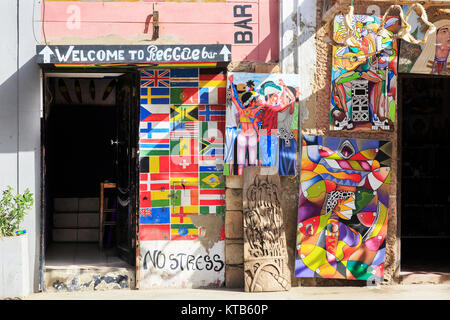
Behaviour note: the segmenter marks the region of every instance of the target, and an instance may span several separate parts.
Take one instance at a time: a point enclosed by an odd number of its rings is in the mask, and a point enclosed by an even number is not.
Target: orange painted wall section
[[[279,55],[279,5],[278,0],[228,0],[221,2],[189,2],[131,1],[99,2],[69,1],[46,1],[41,5],[42,39],[51,44],[78,44],[82,43],[99,44],[119,44],[123,43],[144,44],[208,44],[223,43],[232,45],[232,61],[277,62]],[[151,41],[153,30],[152,17],[153,9],[159,13],[159,39]]]

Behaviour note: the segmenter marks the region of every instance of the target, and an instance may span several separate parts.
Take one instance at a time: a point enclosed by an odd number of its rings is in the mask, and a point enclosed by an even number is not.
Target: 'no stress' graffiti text
[[[150,263],[154,268],[161,269],[165,269],[167,265],[172,270],[176,270],[178,269],[182,271],[187,270],[187,271],[194,270],[213,270],[218,272],[222,270],[225,264],[220,255],[216,254],[212,255],[200,255],[196,256],[183,253],[176,254],[172,253],[166,256],[166,254],[159,250],[155,250],[151,251],[149,250],[144,254],[143,267],[147,271],[150,267]]]

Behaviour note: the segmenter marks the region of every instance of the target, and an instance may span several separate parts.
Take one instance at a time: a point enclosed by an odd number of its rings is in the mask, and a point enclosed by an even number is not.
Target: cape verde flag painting
[[[187,87],[191,87],[198,88],[199,84],[199,71],[196,67],[192,69],[172,69],[170,73],[170,86],[173,87],[180,87],[184,88]]]

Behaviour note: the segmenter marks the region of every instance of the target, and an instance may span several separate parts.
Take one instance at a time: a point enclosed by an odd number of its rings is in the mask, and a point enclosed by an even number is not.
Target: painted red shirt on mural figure
[[[277,134],[276,129],[277,131],[278,125],[278,113],[281,109],[279,105],[278,106],[274,106],[269,104],[264,104],[264,107],[262,112],[260,115],[262,123],[261,129],[261,134],[264,135],[269,135],[267,136],[275,135]]]

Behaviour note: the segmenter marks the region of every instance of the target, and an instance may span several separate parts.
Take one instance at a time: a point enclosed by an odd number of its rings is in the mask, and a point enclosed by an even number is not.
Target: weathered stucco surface
[[[110,269],[90,267],[82,268],[78,266],[74,266],[71,268],[46,268],[44,275],[45,290],[48,292],[63,292],[86,291],[95,291],[115,289],[135,289],[135,281],[134,276],[135,272],[134,268],[108,268]]]
[[[192,223],[201,229],[201,233],[197,239],[203,246],[207,252],[213,247],[216,242],[220,241],[221,232],[224,226],[224,223],[222,215],[214,214],[210,214],[206,215],[192,215],[188,216],[192,221]]]

